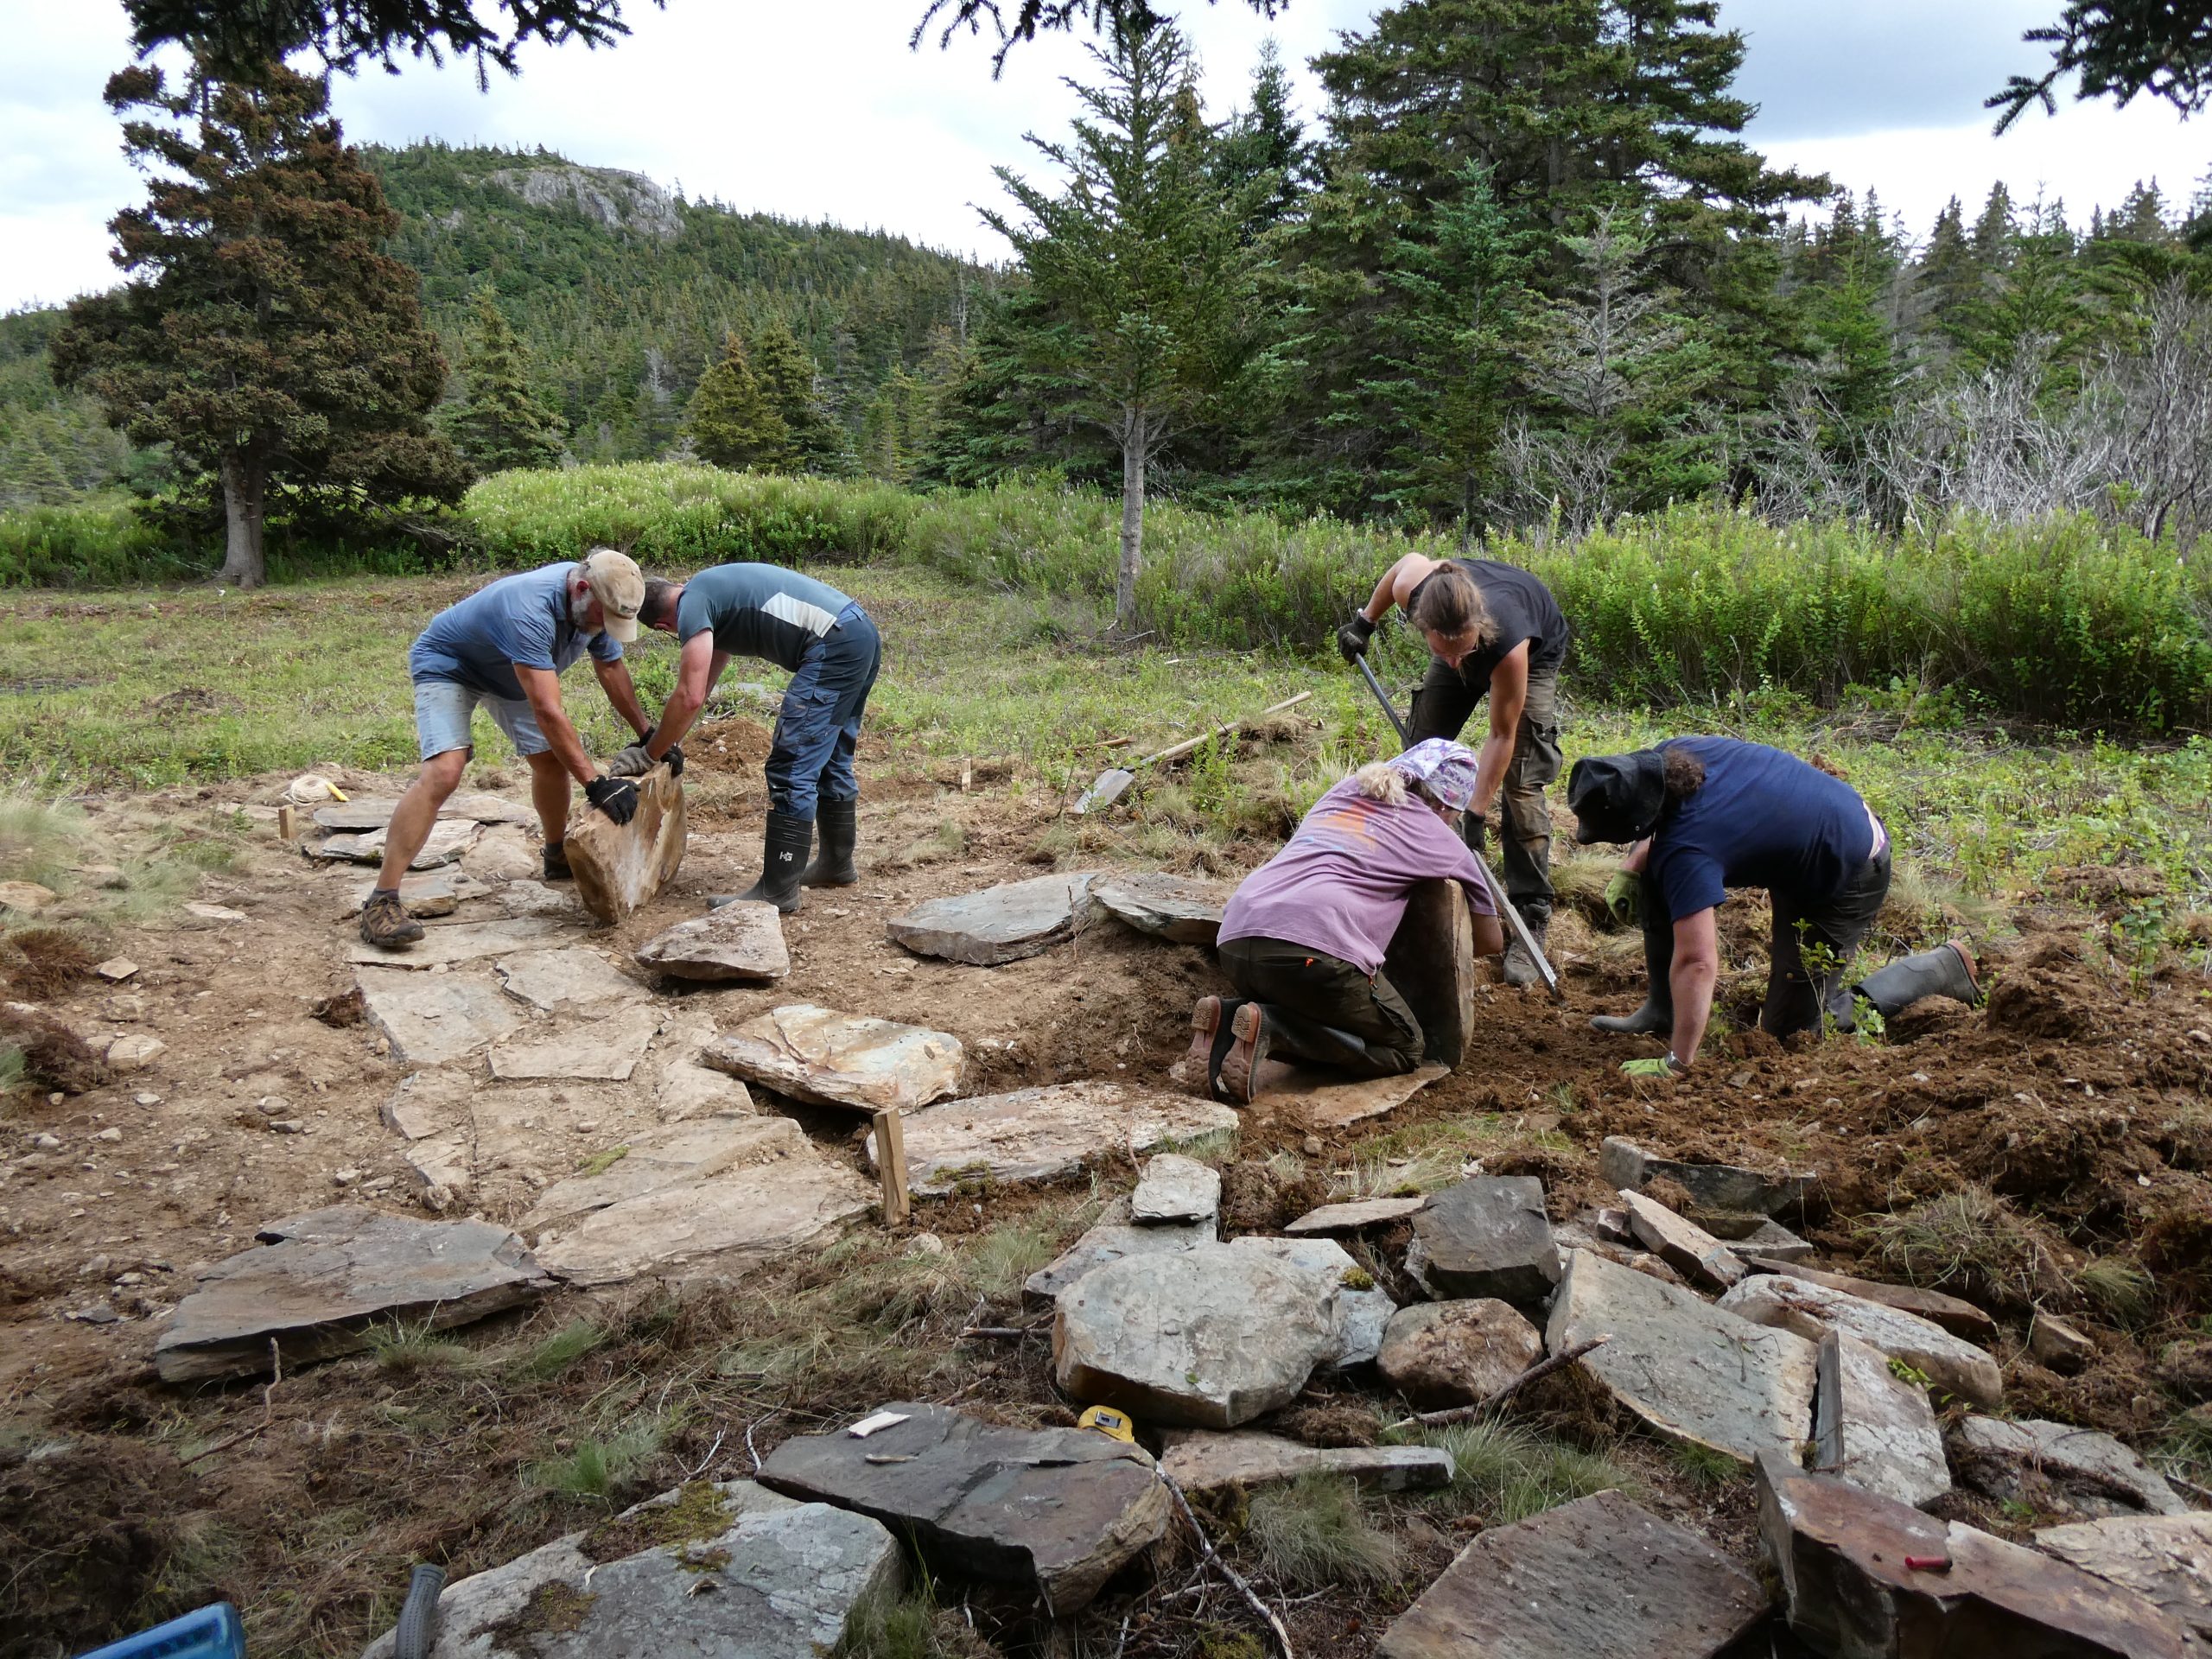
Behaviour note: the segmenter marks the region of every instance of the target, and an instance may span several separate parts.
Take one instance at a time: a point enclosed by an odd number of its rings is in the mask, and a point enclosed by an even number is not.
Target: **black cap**
[[[1665,804],[1663,757],[1656,748],[1617,755],[1585,758],[1576,762],[1570,774],[1567,801],[1578,819],[1575,839],[1580,843],[1605,842],[1630,843],[1650,834]]]

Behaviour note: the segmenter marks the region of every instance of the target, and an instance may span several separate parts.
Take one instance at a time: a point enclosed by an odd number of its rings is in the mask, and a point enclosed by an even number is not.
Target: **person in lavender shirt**
[[[1418,1019],[1380,969],[1416,882],[1454,879],[1466,891],[1478,954],[1497,956],[1503,948],[1500,926],[1473,855],[1453,826],[1477,787],[1478,757],[1459,741],[1432,737],[1389,760],[1368,766],[1330,789],[1306,815],[1282,851],[1243,882],[1226,906],[1217,943],[1218,959],[1239,996],[1201,998],[1192,1014],[1192,1061],[1205,1066],[1209,1091],[1235,1102],[1249,1103],[1270,1052],[1370,1077],[1402,1074],[1420,1065],[1425,1045]]]

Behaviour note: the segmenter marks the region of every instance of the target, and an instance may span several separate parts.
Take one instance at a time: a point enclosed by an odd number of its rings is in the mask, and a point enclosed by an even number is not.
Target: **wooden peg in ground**
[[[882,1219],[886,1226],[903,1225],[912,1213],[901,1110],[894,1107],[873,1113],[878,1171],[882,1190]]]

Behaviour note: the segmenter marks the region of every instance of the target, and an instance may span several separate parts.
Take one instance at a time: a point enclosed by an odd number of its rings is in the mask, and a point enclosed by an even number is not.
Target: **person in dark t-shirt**
[[[1777,1038],[1829,1023],[1844,1031],[1854,1026],[1854,992],[1887,1017],[1925,995],[1979,1001],[1971,956],[1958,941],[1902,959],[1854,982],[1850,964],[1889,891],[1892,866],[1887,832],[1860,797],[1841,780],[1781,750],[1719,737],[1669,739],[1651,749],[1578,761],[1568,783],[1579,841],[1634,843],[1605,897],[1618,917],[1642,922],[1649,980],[1645,1004],[1631,1015],[1596,1017],[1599,1030],[1669,1037],[1665,1059],[1630,1061],[1624,1070],[1661,1076],[1688,1068],[1707,1025],[1719,964],[1715,912],[1730,888],[1767,888],[1773,911],[1770,980],[1759,1025]]]
[[[615,759],[613,771],[645,772],[677,749],[733,655],[761,658],[791,671],[766,767],[770,801],[761,879],[739,898],[772,902],[785,913],[798,908],[802,886],[842,886],[855,882],[858,784],[853,761],[867,702],[880,666],[881,641],[874,625],[856,601],[820,582],[772,565],[742,562],[710,568],[682,582],[649,581],[639,619],[647,627],[677,635],[682,642],[677,685],[652,733]],[[817,820],[822,830],[820,855],[807,862]]]
[[[1336,638],[1348,661],[1363,655],[1379,622],[1395,604],[1422,633],[1434,660],[1414,700],[1408,745],[1433,737],[1459,738],[1478,702],[1489,699],[1490,732],[1479,748],[1480,776],[1463,827],[1471,848],[1481,855],[1492,800],[1501,801],[1505,893],[1541,948],[1554,902],[1549,874],[1550,824],[1543,791],[1560,772],[1557,687],[1571,632],[1553,594],[1534,575],[1514,565],[1483,559],[1437,560],[1408,553],[1394,564]],[[1509,984],[1531,985],[1541,976],[1516,940],[1507,950],[1503,974]]]

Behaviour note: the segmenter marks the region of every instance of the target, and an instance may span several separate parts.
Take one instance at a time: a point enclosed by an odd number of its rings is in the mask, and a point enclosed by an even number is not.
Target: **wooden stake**
[[[299,835],[296,809],[288,804],[278,805],[276,824],[279,839],[287,842],[295,842]]]
[[[887,1109],[873,1114],[879,1175],[882,1192],[882,1218],[887,1226],[902,1225],[911,1215],[907,1167],[904,1144],[902,1116],[899,1109]]]

